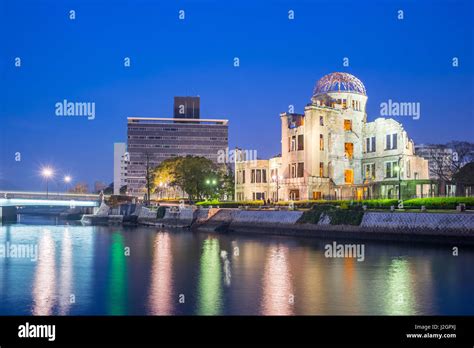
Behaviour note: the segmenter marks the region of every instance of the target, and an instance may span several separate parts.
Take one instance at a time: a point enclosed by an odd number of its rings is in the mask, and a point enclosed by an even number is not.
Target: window
[[[345,119],[344,122],[344,130],[347,131],[352,131],[352,120]]]
[[[321,198],[322,196],[320,191],[313,191],[312,198],[314,200],[321,200]]]
[[[251,183],[265,183],[267,182],[266,173],[266,169],[252,169],[251,172]],[[243,183],[245,183],[245,179],[244,178]],[[244,170],[244,174],[245,176],[245,172]]]
[[[320,126],[324,126],[324,120],[323,116],[320,116],[320,123],[319,121],[320,125]]]
[[[320,134],[320,150],[323,151],[324,151],[324,139],[323,134]]]
[[[295,151],[296,149],[296,136],[292,136],[291,139],[291,150],[289,151]]]
[[[353,143],[345,143],[345,157],[348,159],[353,159]]]
[[[292,151],[291,150],[291,137],[288,137],[288,152]]]
[[[353,174],[353,170],[351,169],[346,169],[344,172],[345,185],[346,184],[353,184],[354,178]]]
[[[367,180],[375,180],[375,163],[371,163],[369,164],[365,164],[364,167],[364,178]]]
[[[252,194],[253,200],[265,200],[265,193],[263,192],[253,192]]]
[[[397,161],[393,161],[389,162],[386,162],[385,165],[385,178],[396,178],[398,174],[398,170]]]
[[[375,136],[367,138],[366,139],[366,152],[368,153],[372,152],[376,152],[376,140]]]
[[[296,164],[291,164],[291,178],[296,178],[296,173],[297,175],[296,168]]]
[[[319,176],[322,177],[324,176],[324,163],[322,162],[320,162],[319,167]]]
[[[245,170],[242,170],[242,183],[245,184]]]
[[[386,150],[398,149],[397,148],[397,135],[396,133],[394,134],[387,134],[386,137]]]
[[[305,135],[301,134],[299,135],[298,136],[298,151],[303,150],[304,150],[304,136]]]
[[[303,162],[299,162],[298,164],[297,171],[297,176],[300,177],[304,177],[304,164]]]
[[[410,160],[407,160],[406,163],[406,177],[409,178],[411,177],[411,165]]]

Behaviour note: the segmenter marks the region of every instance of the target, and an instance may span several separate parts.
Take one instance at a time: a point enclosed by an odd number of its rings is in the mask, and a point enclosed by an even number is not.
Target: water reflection
[[[71,234],[68,228],[66,228],[62,236],[62,244],[60,276],[59,301],[59,314],[64,315],[68,314],[73,299],[71,298],[72,292],[73,268],[73,255]]]
[[[219,240],[210,237],[203,241],[201,258],[200,262],[200,266],[198,302],[198,314],[203,315],[216,315],[220,313],[222,305],[222,279],[220,258],[219,251]]]
[[[108,314],[115,315],[122,315],[126,314],[127,287],[126,278],[127,269],[124,243],[122,234],[116,232],[112,236],[112,241],[110,251],[110,272],[108,302]]]
[[[157,232],[149,227],[75,226],[43,226],[36,224],[32,225],[20,224],[0,227],[0,243],[38,243],[39,258],[37,262],[22,258],[0,258],[0,315],[45,315],[178,314],[312,315],[341,315],[345,314],[368,315],[470,315],[474,314],[472,267],[474,260],[474,251],[467,249],[457,257],[447,257],[447,247],[376,242],[367,244],[365,260],[325,258],[323,248],[325,241],[266,236],[222,235],[168,231]],[[125,254],[125,246],[132,249],[133,264]],[[186,303],[180,305],[178,296],[181,292],[186,295]],[[76,295],[76,303],[70,303],[70,294]],[[295,293],[294,304],[290,302]]]
[[[385,298],[386,308],[386,314],[395,315],[406,315],[415,314],[414,292],[412,281],[412,276],[409,267],[409,261],[402,259],[393,259],[389,267],[387,283],[387,293]]]
[[[153,258],[151,273],[151,281],[149,293],[150,314],[155,315],[165,315],[172,314],[173,310],[173,302],[172,297],[173,291],[172,264],[173,260],[172,256],[170,235],[167,233],[157,233],[154,241]]]
[[[51,315],[55,301],[56,278],[55,277],[55,246],[51,231],[44,229],[39,239],[38,248],[39,257],[37,264],[33,288],[33,306],[32,315]]]
[[[289,315],[293,314],[294,307],[293,296],[294,296],[293,287],[288,260],[289,256],[289,251],[287,247],[279,245],[278,246],[272,245],[268,249],[264,273],[263,284],[262,315]]]

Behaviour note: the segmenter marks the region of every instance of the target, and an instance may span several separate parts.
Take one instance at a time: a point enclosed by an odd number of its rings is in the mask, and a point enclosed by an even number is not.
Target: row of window
[[[214,141],[219,140],[226,141],[229,139],[226,137],[214,137],[200,136],[202,137],[194,136],[156,136],[130,135],[129,134],[128,139],[152,140],[195,140],[200,141],[205,140],[210,141]]]
[[[392,133],[394,134],[387,134],[385,140],[385,150],[393,150],[398,148],[398,140],[397,142],[398,137],[397,133]],[[376,136],[371,136],[373,137],[369,137],[365,138],[365,149],[367,153],[377,152],[376,151]]]
[[[289,152],[294,151],[299,151],[304,150],[304,136],[303,134],[297,135],[299,136],[294,135],[288,138],[289,143],[288,144]]]
[[[385,169],[385,174],[384,178],[398,178],[400,169],[397,161],[389,161],[384,163]],[[368,163],[363,165],[363,174],[365,179],[375,180],[376,176],[376,168],[375,163]],[[404,172],[407,178],[411,178],[411,163],[408,159],[405,164]]]
[[[129,148],[138,148],[136,149],[145,148],[155,148],[176,149],[214,149],[218,150],[222,149],[222,145],[211,145],[207,144],[201,145],[190,144],[186,145],[168,144],[129,144]]]
[[[214,132],[218,130],[222,131],[223,130],[227,128],[228,127],[221,127],[216,129],[215,127],[207,125],[198,125],[197,128],[194,124],[193,127],[182,127],[178,128],[174,127],[129,127],[128,130],[131,131],[148,131],[152,132],[163,131],[174,131],[197,132]]]
[[[266,169],[252,169],[251,171],[251,175],[250,182],[253,183],[267,183],[267,173]],[[246,180],[246,171],[244,170],[238,170],[236,174],[236,183],[239,184],[245,184]]]

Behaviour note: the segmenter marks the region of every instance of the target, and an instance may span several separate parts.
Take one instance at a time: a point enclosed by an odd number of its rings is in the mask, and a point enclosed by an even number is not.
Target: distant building
[[[127,185],[127,172],[129,161],[129,155],[126,149],[126,143],[114,143],[114,195],[120,195],[120,190],[123,186]]]
[[[448,174],[449,169],[450,168],[449,164],[451,160],[453,153],[453,149],[445,145],[437,144],[420,144],[415,146],[415,151],[416,155],[422,157],[428,161],[429,169],[429,174],[431,179],[439,179],[439,173],[440,171]],[[451,173],[448,175],[451,176]]]
[[[414,147],[417,155],[422,157],[428,161],[429,165],[430,178],[438,181],[438,194],[442,196],[467,195],[471,195],[471,191],[462,190],[462,185],[457,187],[455,183],[454,176],[468,164],[474,160],[474,144],[463,141],[453,141],[446,144],[421,144]]]
[[[200,96],[194,97],[186,96],[184,97],[174,97],[174,118],[198,119],[200,118]]]
[[[275,157],[269,160],[243,161],[236,163],[236,196],[238,200],[268,199],[275,200],[341,199],[399,198],[411,197],[433,195],[436,188],[429,179],[428,162],[421,157],[415,155],[414,144],[400,123],[390,118],[378,118],[372,122],[367,122],[366,105],[367,97],[365,88],[361,81],[352,75],[336,72],[325,76],[318,81],[312,95],[311,102],[304,108],[304,114],[286,113],[280,114],[281,126],[281,157]]]
[[[217,164],[219,152],[225,151],[228,147],[228,120],[218,119],[172,118],[150,118],[128,117],[128,151],[130,158],[127,174],[127,186],[129,193],[140,197],[145,194],[146,176],[146,168],[148,163],[149,168],[156,168],[163,160],[174,157],[190,155],[206,157]]]

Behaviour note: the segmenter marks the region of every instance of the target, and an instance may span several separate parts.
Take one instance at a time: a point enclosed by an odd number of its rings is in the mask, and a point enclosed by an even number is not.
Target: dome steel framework
[[[316,85],[313,92],[313,96],[333,92],[345,92],[366,95],[366,90],[364,85],[359,79],[352,75],[347,73],[339,72],[335,72],[330,74],[326,75],[319,80]]]

